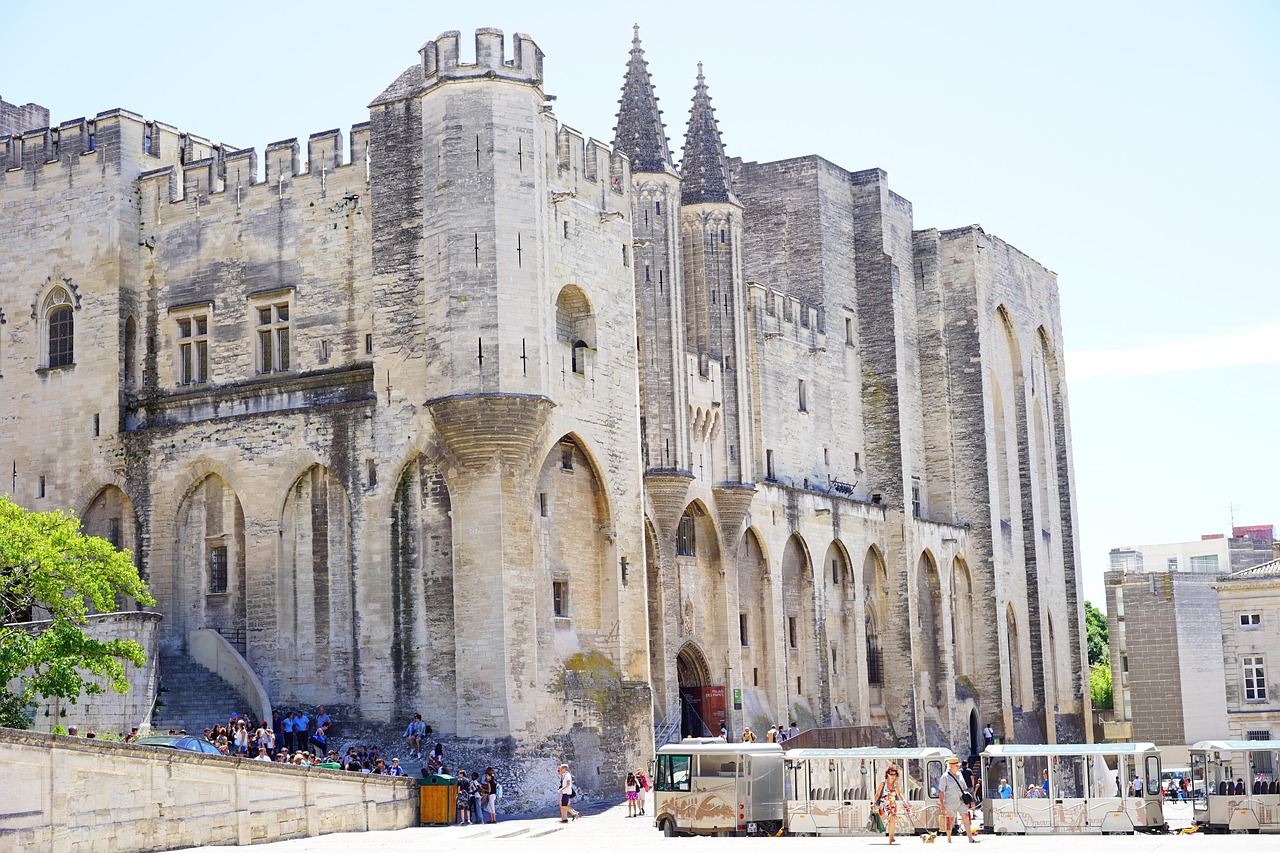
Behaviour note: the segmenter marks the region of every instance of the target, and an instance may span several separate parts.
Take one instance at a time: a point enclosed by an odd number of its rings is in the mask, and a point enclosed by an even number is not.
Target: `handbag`
[[[871,812],[869,823],[869,827],[877,833],[884,833],[886,829],[884,822],[878,809]]]
[[[962,803],[966,806],[972,806],[974,802],[972,794],[967,791],[962,793]]]

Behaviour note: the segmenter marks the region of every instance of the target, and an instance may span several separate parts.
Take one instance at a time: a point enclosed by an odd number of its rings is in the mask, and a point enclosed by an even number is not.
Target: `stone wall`
[[[125,735],[134,727],[145,729],[149,722],[156,689],[157,640],[161,617],[158,613],[134,611],[90,615],[84,633],[97,640],[126,639],[139,643],[146,655],[146,663],[141,668],[125,661],[124,668],[129,690],[123,694],[106,687],[102,693],[81,695],[74,704],[65,700],[44,700],[36,706],[32,729],[48,731],[60,723],[65,729],[76,725],[82,734],[92,731]],[[35,630],[41,630],[49,623],[35,622],[30,625]]]
[[[203,845],[239,845],[340,832],[398,829],[418,825],[418,783],[412,778],[361,776],[313,768],[304,770],[252,761],[0,728],[0,837],[0,848],[18,853],[51,853],[156,851]]]

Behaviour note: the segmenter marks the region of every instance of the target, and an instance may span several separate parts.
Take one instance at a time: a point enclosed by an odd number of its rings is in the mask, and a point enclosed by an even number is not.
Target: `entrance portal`
[[[979,739],[979,722],[976,710],[971,710],[969,723],[970,737],[970,758],[979,755],[982,749],[981,742]]]
[[[725,687],[711,685],[709,668],[700,650],[692,644],[687,644],[678,654],[676,664],[681,710],[681,737],[696,737],[719,736],[721,728],[725,725]]]

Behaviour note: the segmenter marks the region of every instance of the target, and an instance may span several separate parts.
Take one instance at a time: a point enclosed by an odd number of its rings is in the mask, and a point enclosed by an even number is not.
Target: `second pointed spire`
[[[703,73],[702,63],[698,63],[698,72],[686,135],[680,171],[683,179],[682,190],[682,204],[692,204],[707,202],[735,202],[725,152]]]

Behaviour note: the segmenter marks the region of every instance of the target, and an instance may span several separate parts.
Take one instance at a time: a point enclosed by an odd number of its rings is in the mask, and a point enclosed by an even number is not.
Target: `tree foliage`
[[[11,726],[24,720],[20,712],[38,698],[60,697],[74,703],[80,695],[104,692],[103,683],[120,693],[128,691],[123,662],[145,665],[145,651],[133,640],[114,639],[98,640],[87,635],[84,629],[91,611],[113,612],[122,598],[130,598],[145,606],[155,603],[127,552],[116,550],[108,541],[83,534],[75,516],[61,511],[29,512],[0,495],[0,687],[8,684],[11,697],[0,702],[1,723]],[[30,625],[13,624],[34,618],[40,621]]]
[[[1088,662],[1091,666],[1101,664],[1109,667],[1110,661],[1110,654],[1107,615],[1093,606],[1090,602],[1085,601],[1086,634],[1088,655]]]
[[[1104,710],[1113,708],[1113,684],[1111,668],[1109,664],[1092,664],[1090,668],[1090,689],[1092,706],[1094,710]]]

